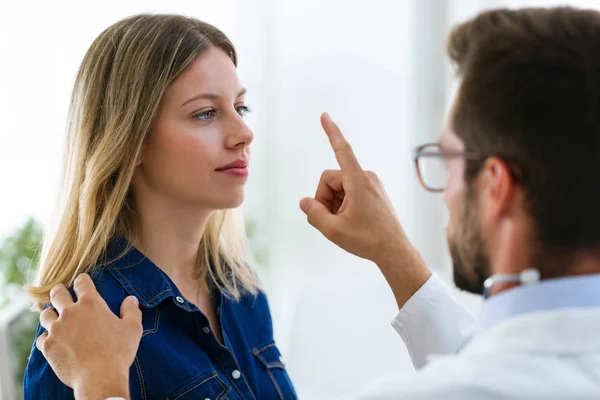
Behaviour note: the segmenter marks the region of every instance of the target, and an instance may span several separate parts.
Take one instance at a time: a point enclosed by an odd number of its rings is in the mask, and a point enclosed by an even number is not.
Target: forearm
[[[392,291],[400,310],[412,296],[425,284],[432,274],[417,250],[411,247],[403,249],[400,247],[398,251],[390,252],[388,256],[378,261],[377,265],[381,271]]]
[[[129,400],[130,396],[129,383],[128,374],[105,374],[103,375],[96,375],[90,378],[84,379],[81,382],[75,389],[75,400],[104,400],[111,397],[122,398]]]

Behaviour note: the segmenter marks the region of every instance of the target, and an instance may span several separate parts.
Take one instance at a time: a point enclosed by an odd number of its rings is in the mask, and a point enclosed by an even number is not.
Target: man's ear
[[[514,178],[507,163],[499,158],[495,157],[491,157],[486,160],[480,175],[479,183],[482,195],[485,199],[486,218],[493,220],[497,220],[503,215],[512,210],[516,185]]]

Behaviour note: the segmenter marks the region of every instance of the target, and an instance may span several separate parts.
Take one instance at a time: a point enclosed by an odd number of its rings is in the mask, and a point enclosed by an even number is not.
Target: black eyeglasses
[[[427,190],[433,192],[443,192],[446,187],[448,175],[448,171],[446,162],[448,158],[461,157],[465,159],[480,160],[484,158],[480,155],[472,152],[452,151],[442,149],[439,143],[427,143],[416,148],[413,153],[414,160],[417,173],[421,185]]]

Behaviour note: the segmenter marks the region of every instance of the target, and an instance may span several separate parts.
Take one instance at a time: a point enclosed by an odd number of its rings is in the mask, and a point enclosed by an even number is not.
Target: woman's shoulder
[[[251,309],[259,311],[264,309],[268,310],[269,306],[267,296],[263,289],[258,288],[255,292],[244,291],[240,293],[240,298],[236,300],[230,296],[224,293],[224,297],[228,298],[230,302],[236,303],[242,307]]]
[[[259,290],[255,293],[243,293],[238,301],[236,300],[223,295],[223,301],[222,306],[228,307],[231,314],[234,314],[236,319],[244,324],[250,324],[253,326],[261,326],[270,331],[272,330],[272,318],[268,300],[264,290]]]
[[[117,315],[119,314],[121,304],[128,294],[123,286],[113,275],[107,268],[98,268],[89,273],[100,296],[104,299],[111,310]]]
[[[34,341],[28,361],[24,376],[23,387],[25,400],[45,400],[62,399],[67,400],[74,399],[74,391],[60,381],[43,355],[37,348]],[[36,338],[46,330],[38,324]]]

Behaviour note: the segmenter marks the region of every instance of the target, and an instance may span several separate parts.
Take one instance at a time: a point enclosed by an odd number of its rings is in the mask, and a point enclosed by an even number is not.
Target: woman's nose
[[[231,124],[228,128],[228,133],[226,137],[226,147],[231,149],[240,148],[244,148],[250,145],[254,138],[254,134],[241,117],[237,117],[237,121],[231,123]]]

